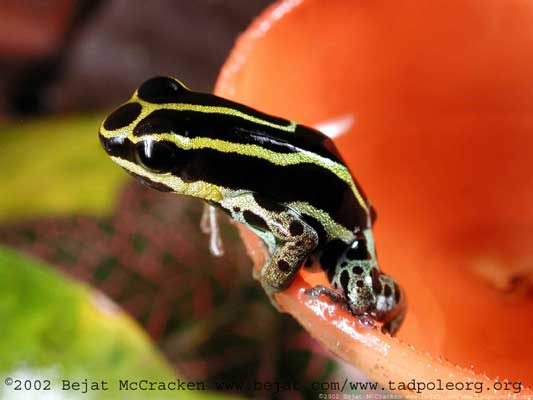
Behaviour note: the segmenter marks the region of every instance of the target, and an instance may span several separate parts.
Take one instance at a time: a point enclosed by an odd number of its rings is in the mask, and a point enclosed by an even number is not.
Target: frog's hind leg
[[[308,225],[296,212],[285,206],[257,194],[248,193],[223,200],[220,204],[232,213],[233,219],[250,227],[265,241],[271,254],[270,258],[266,261],[259,274],[259,279],[263,287],[272,300],[275,293],[285,289],[289,286],[304,260],[316,247],[318,243],[318,236],[315,230]]]

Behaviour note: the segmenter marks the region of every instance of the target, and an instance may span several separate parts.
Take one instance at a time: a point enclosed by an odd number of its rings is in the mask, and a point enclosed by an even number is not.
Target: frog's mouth
[[[143,176],[124,168],[127,172],[137,180],[144,186],[163,192],[170,192],[174,191],[171,187],[163,183],[157,182],[155,182]]]

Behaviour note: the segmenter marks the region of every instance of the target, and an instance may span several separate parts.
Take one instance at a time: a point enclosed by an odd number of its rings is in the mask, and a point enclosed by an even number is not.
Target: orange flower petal
[[[375,332],[363,331],[341,311],[331,309],[325,301],[312,301],[301,295],[301,290],[317,277],[302,273],[290,289],[276,297],[282,305],[330,349],[382,383],[388,379],[434,381],[439,378],[454,381],[480,380],[492,385],[485,373],[494,379],[503,377],[529,385],[533,382],[533,344],[530,338],[533,330],[533,177],[533,116],[533,35],[529,27],[533,18],[533,4],[517,0],[404,2],[285,1],[271,7],[243,34],[221,72],[215,92],[270,113],[284,116],[310,125],[352,114],[355,122],[351,131],[335,142],[378,211],[376,238],[379,258],[385,272],[396,277],[407,292],[409,311],[398,340]],[[255,239],[245,233],[245,242],[254,254],[256,266],[262,263]],[[446,391],[437,395],[456,399],[462,392]],[[513,389],[494,392],[498,396],[512,396]],[[523,388],[521,396],[532,396],[532,392]],[[443,362],[442,357],[465,368]],[[490,389],[481,395],[494,394]]]

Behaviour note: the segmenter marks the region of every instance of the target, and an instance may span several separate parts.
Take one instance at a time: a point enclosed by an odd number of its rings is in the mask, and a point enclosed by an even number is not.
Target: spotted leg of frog
[[[100,141],[111,159],[142,183],[158,190],[197,197],[224,211],[233,219],[248,226],[266,243],[267,261],[257,276],[270,298],[290,284],[304,259],[317,260],[330,279],[331,288],[318,287],[309,291],[312,296],[326,295],[342,303],[365,324],[380,322],[384,331],[394,333],[400,325],[405,309],[405,302],[398,285],[378,269],[371,230],[372,208],[331,140],[319,131],[210,94],[193,92],[175,78],[157,77],[143,83],[130,100],[118,108],[104,120],[99,133]],[[216,254],[221,252],[212,219],[213,240],[212,247]]]
[[[288,287],[304,260],[316,247],[318,243],[318,237],[316,233],[296,212],[261,195],[250,193],[224,199],[217,205],[234,220],[246,225],[260,237],[266,244],[270,255],[257,277],[270,298],[274,294]]]
[[[334,268],[327,272],[334,290],[322,285],[316,286],[306,291],[309,296],[314,298],[324,295],[328,297],[333,301],[343,304],[353,314],[358,316],[362,325],[373,326],[373,319],[382,322],[382,332],[395,333],[399,328],[405,316],[405,298],[399,285],[389,276],[381,272],[377,264],[373,250],[366,245],[373,242],[370,229],[362,235],[343,251]],[[340,289],[341,293],[335,291]]]

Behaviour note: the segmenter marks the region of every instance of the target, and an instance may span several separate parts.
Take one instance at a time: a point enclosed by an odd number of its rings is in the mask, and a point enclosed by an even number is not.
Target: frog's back
[[[202,181],[233,190],[255,192],[269,197],[273,200],[296,209],[304,214],[321,215],[332,221],[319,221],[323,227],[333,222],[352,232],[367,226],[368,205],[363,193],[350,174],[333,143],[327,136],[316,130],[285,119],[271,116],[246,106],[213,95],[191,91],[176,80],[161,77],[147,81],[138,90],[132,100],[141,103],[143,110],[132,131],[134,138],[157,134],[172,141],[176,148],[177,157],[187,166],[179,171],[180,178],[187,182]],[[330,233],[334,232],[336,228],[329,228]]]
[[[345,164],[330,138],[319,131],[282,118],[269,115],[247,106],[210,94],[192,91],[187,89],[176,92],[167,88],[168,83],[167,78],[154,78],[140,87],[137,94],[140,99],[152,103],[162,105],[155,108],[138,126],[136,131],[142,134],[147,127],[153,133],[158,131],[167,132],[178,129],[176,133],[192,138],[202,137],[226,141],[237,144],[256,145],[266,149],[281,153],[294,153],[303,151],[308,151],[336,162]]]

